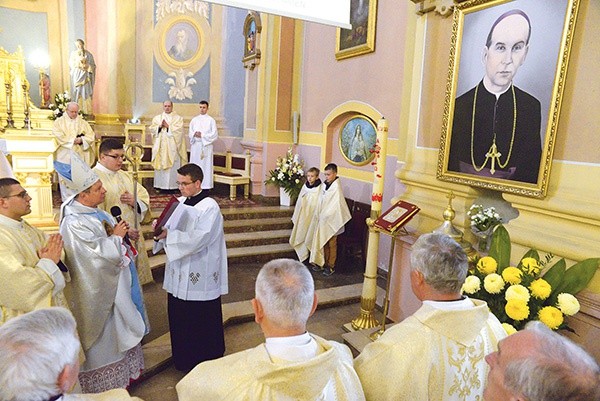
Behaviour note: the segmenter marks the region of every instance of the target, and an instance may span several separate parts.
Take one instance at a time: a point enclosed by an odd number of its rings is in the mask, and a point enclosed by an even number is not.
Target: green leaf
[[[563,280],[566,268],[566,263],[564,258],[561,259],[544,274],[542,278],[550,284],[552,288],[552,296],[556,291],[556,290],[560,285]]]
[[[557,294],[566,292],[574,295],[586,288],[600,265],[600,258],[590,258],[577,263],[565,271],[563,279],[556,290]]]
[[[493,233],[490,247],[489,256],[493,257],[497,261],[498,265],[498,269],[497,273],[500,274],[504,269],[510,265],[510,260],[511,246],[510,237],[508,232],[503,225],[499,224],[495,229]]]

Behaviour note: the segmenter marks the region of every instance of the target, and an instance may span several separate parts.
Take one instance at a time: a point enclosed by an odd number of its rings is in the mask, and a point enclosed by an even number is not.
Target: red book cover
[[[400,200],[389,209],[382,213],[374,223],[375,226],[385,231],[394,232],[399,228],[406,224],[415,215],[420,211],[420,208],[413,204]]]
[[[154,229],[154,236],[159,236],[162,231],[163,226],[165,225],[175,210],[180,204],[177,198],[173,196],[169,201],[165,207],[159,218],[157,219],[157,223]]]

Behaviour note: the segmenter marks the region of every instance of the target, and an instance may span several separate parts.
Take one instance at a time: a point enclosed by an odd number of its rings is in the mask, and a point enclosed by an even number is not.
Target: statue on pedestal
[[[93,56],[89,51],[85,49],[85,45],[83,39],[76,39],[76,45],[77,49],[71,53],[69,61],[71,82],[71,88],[72,100],[80,105],[82,112],[86,115],[92,115],[92,104],[93,88],[95,81],[95,73],[96,67]]]

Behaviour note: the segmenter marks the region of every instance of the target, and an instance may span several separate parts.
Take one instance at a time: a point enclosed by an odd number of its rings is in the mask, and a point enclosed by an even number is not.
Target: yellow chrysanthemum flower
[[[508,301],[517,300],[526,303],[530,300],[530,294],[528,289],[521,285],[511,285],[506,291],[505,295],[505,299]]]
[[[524,269],[522,270],[531,275],[535,275],[539,273],[540,269],[538,262],[536,259],[529,257],[521,259],[521,263],[523,268]]]
[[[505,285],[504,281],[501,276],[495,273],[487,275],[484,279],[484,287],[487,292],[491,294],[497,294],[501,292]]]
[[[466,278],[462,288],[463,293],[472,294],[474,294],[481,289],[481,282],[479,278],[476,276],[471,275]]]
[[[527,303],[520,300],[509,300],[505,306],[505,311],[508,316],[509,317],[514,320],[520,321],[526,319],[529,315],[530,312]]]
[[[505,281],[511,284],[520,284],[523,273],[522,271],[515,267],[510,266],[512,267],[506,267],[502,272],[502,276]]]
[[[561,312],[568,316],[571,316],[579,312],[580,308],[580,305],[576,297],[571,294],[567,293],[560,293],[558,297],[557,307],[561,310]]]
[[[550,328],[554,330],[556,329],[563,323],[564,319],[562,312],[558,308],[551,306],[546,306],[539,311],[538,316],[539,320],[541,321]]]
[[[487,275],[488,274],[495,273],[497,269],[497,263],[495,259],[489,256],[486,256],[478,260],[477,267],[477,269],[482,273]]]
[[[502,327],[503,327],[507,334],[508,335],[510,335],[516,333],[517,331],[515,328],[515,327],[508,323],[502,323]]]
[[[539,278],[541,279],[534,280],[531,284],[529,288],[531,291],[532,296],[538,299],[543,300],[547,299],[550,296],[552,289],[549,283],[543,279]]]

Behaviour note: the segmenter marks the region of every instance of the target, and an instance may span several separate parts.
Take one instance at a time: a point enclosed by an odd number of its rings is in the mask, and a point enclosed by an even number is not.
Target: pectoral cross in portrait
[[[486,154],[486,161],[483,165],[487,164],[487,160],[491,158],[491,162],[490,173],[493,175],[495,172],[495,168],[496,161],[497,159],[499,165],[500,163],[500,158],[501,154],[502,153],[498,152],[496,143],[494,138],[492,145],[489,150]]]

